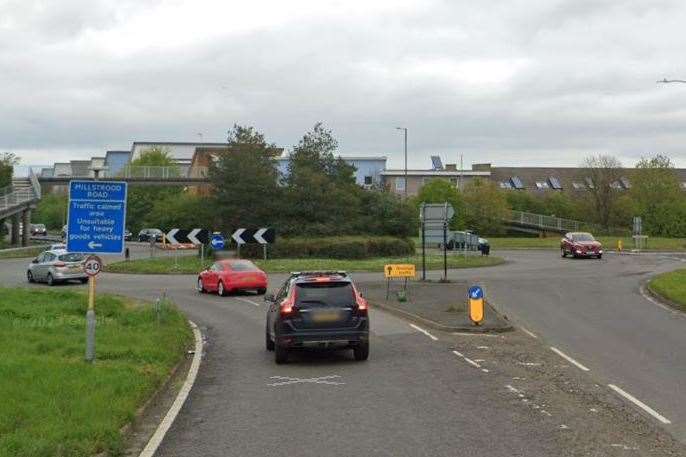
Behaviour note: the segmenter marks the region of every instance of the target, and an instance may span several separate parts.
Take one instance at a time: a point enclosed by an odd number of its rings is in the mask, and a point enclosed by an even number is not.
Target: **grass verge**
[[[38,245],[36,246],[30,246],[23,248],[19,249],[5,250],[0,250],[0,259],[24,258],[28,258],[35,257],[42,252],[47,249],[47,245]]]
[[[543,238],[511,237],[488,237],[489,242],[493,250],[521,249],[560,249],[560,237],[553,237]],[[646,249],[650,250],[665,251],[686,251],[686,239],[682,238],[671,238],[649,237],[648,244]],[[618,240],[622,240],[625,250],[631,250],[634,246],[634,240],[629,237],[621,237],[601,236],[597,238],[607,250],[613,250],[617,248]]]
[[[322,259],[316,258],[255,260],[256,264],[267,273],[281,273],[305,270],[323,270],[372,271],[382,272],[385,264],[394,263],[414,263],[419,270],[421,266],[421,256],[411,257],[377,258],[357,260]],[[118,262],[107,265],[104,271],[119,273],[150,274],[195,274],[211,264],[211,261],[206,261],[203,266],[197,256],[182,256],[176,260],[172,257],[149,258],[124,262]],[[462,256],[450,254],[448,258],[448,268],[464,268],[481,267],[497,265],[503,262],[503,258],[492,256]],[[439,255],[427,255],[426,262],[427,269],[439,269],[443,267],[443,257]]]
[[[97,326],[97,361],[92,365],[84,362],[86,295],[75,291],[0,288],[0,347],[4,348],[0,362],[0,456],[91,456],[104,451],[116,456],[122,452],[123,440],[119,429],[132,420],[137,410],[166,379],[171,370],[183,356],[192,338],[192,333],[183,315],[168,303],[163,306],[158,316],[150,305],[112,296],[99,295],[96,300]]]
[[[653,278],[649,283],[649,288],[654,292],[670,301],[682,311],[686,311],[686,269],[681,269],[676,271],[660,274]]]

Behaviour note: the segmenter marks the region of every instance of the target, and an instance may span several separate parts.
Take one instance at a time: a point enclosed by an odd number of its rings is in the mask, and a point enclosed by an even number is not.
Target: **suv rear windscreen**
[[[78,253],[66,253],[68,254],[63,254],[58,257],[59,260],[65,262],[78,262],[83,261],[85,257],[84,254]]]
[[[307,283],[297,284],[296,305],[307,304],[324,305],[338,307],[343,307],[350,306],[354,301],[354,297],[352,285],[347,282],[319,282],[315,283]]]

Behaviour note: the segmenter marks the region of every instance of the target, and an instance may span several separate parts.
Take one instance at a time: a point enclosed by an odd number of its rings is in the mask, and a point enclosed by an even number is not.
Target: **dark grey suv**
[[[352,349],[356,360],[367,360],[369,353],[369,329],[368,304],[355,287],[349,276],[344,272],[304,272],[292,273],[275,296],[271,294],[264,295],[268,306],[265,337],[267,350],[275,352],[275,361],[279,364],[287,362],[289,351],[306,348]]]

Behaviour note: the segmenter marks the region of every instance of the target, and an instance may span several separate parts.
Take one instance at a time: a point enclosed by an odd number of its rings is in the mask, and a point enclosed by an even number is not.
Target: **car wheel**
[[[35,281],[35,280],[31,271],[27,271],[27,281],[30,283],[34,283]]]
[[[266,293],[267,289],[265,288],[258,288],[257,290],[257,294],[260,295],[264,295]]]
[[[268,329],[266,329],[265,332],[265,342],[266,350],[269,351],[274,351],[275,347],[275,344],[270,335]]]
[[[222,281],[219,281],[217,289],[217,292],[219,296],[224,296],[226,295],[226,291],[224,285]]]
[[[602,259],[602,254],[599,254],[597,257],[597,259],[600,259],[598,260]]]
[[[199,293],[205,293],[206,291],[206,289],[205,289],[201,278],[198,278],[197,283],[197,289]]]
[[[47,278],[47,284],[50,286],[54,286],[55,284],[54,278],[53,277],[51,273],[48,273]]]
[[[279,345],[275,345],[274,349],[275,355],[275,360],[276,364],[283,364],[287,362],[288,360],[288,350],[285,348]]]
[[[367,342],[365,343],[361,343],[360,345],[353,348],[354,356],[355,360],[360,361],[364,361],[368,359],[369,355],[369,343]]]

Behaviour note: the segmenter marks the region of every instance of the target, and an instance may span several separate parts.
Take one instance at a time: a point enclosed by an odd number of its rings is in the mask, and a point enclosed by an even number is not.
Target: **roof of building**
[[[438,177],[436,176],[453,177],[465,176],[472,177],[489,177],[492,172],[484,171],[462,170],[407,170],[407,176],[425,176]],[[405,169],[387,169],[380,172],[381,176],[405,176]]]

